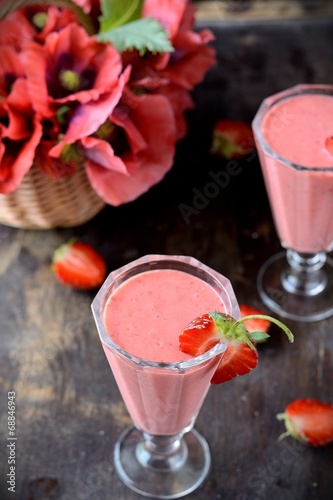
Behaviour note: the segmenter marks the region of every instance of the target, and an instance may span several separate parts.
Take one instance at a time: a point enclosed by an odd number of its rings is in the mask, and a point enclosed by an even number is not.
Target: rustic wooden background
[[[212,20],[220,20],[225,19],[238,21],[246,19],[253,19],[255,20],[262,19],[283,18],[281,19],[292,18],[302,18],[306,17],[310,18],[331,16],[333,11],[333,6],[331,0],[194,0],[193,2],[197,9],[197,14],[199,19]]]
[[[212,124],[218,117],[231,117],[250,121],[262,99],[271,93],[299,82],[333,83],[332,31],[333,21],[325,16],[317,18],[209,23],[216,35],[219,63],[195,92],[196,109],[188,114],[189,133],[179,145],[173,169],[160,184],[133,203],[117,208],[108,207],[89,223],[77,228],[30,232],[0,225],[0,421],[1,435],[0,466],[0,498],[26,500],[135,500],[140,497],[121,484],[114,471],[112,453],[115,438],[130,421],[100,345],[89,307],[95,293],[73,291],[56,283],[50,271],[51,256],[55,248],[73,236],[93,244],[105,258],[110,271],[137,257],[149,253],[190,254],[230,277],[240,302],[250,303],[261,307],[255,284],[257,272],[263,260],[280,248],[273,226],[257,158],[240,161],[241,174],[231,179],[229,185],[186,223],[179,209],[180,204],[193,204],[194,189],[204,192],[211,171],[218,173],[226,165],[208,154]],[[206,436],[211,448],[213,460],[211,473],[203,486],[187,498],[195,500],[330,500],[332,496],[333,445],[317,449],[306,448],[290,438],[278,442],[284,426],[275,417],[292,399],[310,397],[332,402],[333,323],[332,319],[304,325],[288,321],[296,336],[293,346],[273,327],[270,341],[260,347],[260,364],[252,373],[211,389],[197,420],[197,429]],[[7,491],[7,392],[15,390],[16,394],[17,453],[16,494]]]

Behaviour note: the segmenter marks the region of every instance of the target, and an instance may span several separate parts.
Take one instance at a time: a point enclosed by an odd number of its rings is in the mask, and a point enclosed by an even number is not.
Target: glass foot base
[[[286,258],[286,252],[283,251],[273,256],[266,261],[261,268],[258,274],[257,281],[258,292],[265,305],[282,317],[298,321],[307,322],[322,320],[333,315],[333,263],[331,259],[327,258],[326,262],[322,268],[322,272],[326,275],[325,283],[326,285],[320,293],[312,296],[306,296],[302,294],[291,293],[284,288],[281,281],[281,275],[284,275],[288,266]]]
[[[205,439],[194,429],[184,435],[181,442],[181,459],[168,469],[155,467],[137,458],[141,453],[138,449],[142,446],[143,440],[143,436],[141,432],[134,427],[126,429],[119,437],[116,443],[114,451],[114,462],[116,470],[120,478],[127,487],[144,496],[159,499],[175,499],[186,495],[198,488],[204,480],[209,472],[211,460],[209,448]]]

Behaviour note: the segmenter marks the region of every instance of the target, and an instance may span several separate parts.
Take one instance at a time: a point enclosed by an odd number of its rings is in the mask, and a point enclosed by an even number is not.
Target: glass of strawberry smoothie
[[[211,310],[219,310],[239,319],[240,315],[237,300],[228,279],[191,257],[179,256],[147,255],[111,273],[98,293],[92,304],[92,309],[102,346],[123,399],[135,426],[124,430],[117,440],[114,449],[114,462],[118,475],[128,487],[144,496],[168,499],[179,498],[196,489],[207,476],[210,466],[210,453],[207,441],[192,427],[210,386],[210,381],[226,348],[225,344],[220,343],[202,355],[195,358],[179,350],[179,335],[192,319]]]
[[[268,196],[276,229],[284,251],[272,256],[262,266],[258,275],[258,289],[261,297],[265,304],[281,316],[300,321],[314,321],[326,318],[333,314],[333,264],[329,254],[333,246],[333,85],[301,84],[276,94],[264,100],[255,117],[252,125]]]

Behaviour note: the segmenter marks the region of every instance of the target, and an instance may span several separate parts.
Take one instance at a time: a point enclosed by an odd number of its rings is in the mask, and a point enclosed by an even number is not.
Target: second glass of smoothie
[[[92,309],[103,348],[126,406],[135,426],[125,430],[116,442],[114,454],[115,467],[122,481],[131,489],[143,495],[155,498],[177,498],[185,495],[196,489],[206,477],[210,466],[210,453],[206,440],[192,427],[210,386],[210,381],[227,346],[220,343],[200,357],[192,357],[179,350],[179,335],[189,322],[208,311],[218,310],[239,319],[240,315],[237,300],[228,279],[191,257],[177,256],[147,255],[111,273],[93,302]]]
[[[281,316],[300,321],[315,321],[333,315],[333,270],[332,261],[327,254],[333,247],[333,155],[331,147],[328,147],[329,139],[333,134],[333,85],[306,85],[296,86],[274,95],[264,100],[253,121],[253,129],[265,183],[277,232],[282,246],[287,250],[271,257],[261,268],[258,275],[258,290],[265,304]]]

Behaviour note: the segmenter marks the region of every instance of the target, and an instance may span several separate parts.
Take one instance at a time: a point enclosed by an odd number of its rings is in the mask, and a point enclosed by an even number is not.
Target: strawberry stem
[[[294,337],[291,331],[285,324],[278,320],[270,316],[266,315],[257,314],[255,315],[251,315],[245,316],[238,320],[233,324],[232,329],[234,329],[238,327],[236,326],[248,320],[255,319],[262,319],[270,321],[270,322],[275,324],[281,328],[287,336],[290,342],[294,342]]]
[[[286,413],[280,413],[276,415],[276,417],[279,421],[285,421],[286,431],[283,433],[278,437],[278,441],[282,440],[286,437],[291,436],[303,443],[306,443],[306,438],[303,434],[298,432],[296,426],[288,416]]]
[[[285,437],[291,436],[292,434],[291,430],[288,427],[287,430],[281,434],[280,435],[278,438],[278,441],[282,441]],[[276,418],[280,421],[286,421],[286,414],[284,413],[280,413],[276,415]]]
[[[280,421],[285,420],[286,416],[286,414],[284,413],[280,413],[276,415],[276,418]]]
[[[278,438],[278,441],[282,441],[285,438],[289,436],[292,436],[292,433],[289,431],[285,431],[285,432],[281,434]]]

